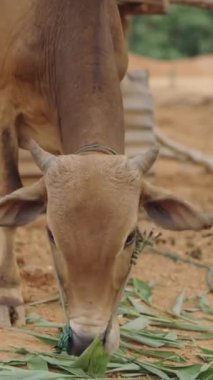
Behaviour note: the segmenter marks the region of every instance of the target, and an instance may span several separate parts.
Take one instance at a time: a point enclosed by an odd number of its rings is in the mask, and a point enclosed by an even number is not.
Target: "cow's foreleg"
[[[24,324],[24,311],[23,300],[21,292],[20,277],[18,266],[16,260],[13,246],[14,240],[15,228],[1,227],[0,230],[0,326],[9,326],[12,324]],[[15,130],[5,123],[0,120],[0,196],[7,194],[22,186],[18,171],[18,148]]]

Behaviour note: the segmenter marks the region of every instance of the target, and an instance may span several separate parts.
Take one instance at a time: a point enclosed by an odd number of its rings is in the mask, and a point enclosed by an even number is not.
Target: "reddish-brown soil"
[[[173,89],[165,85],[162,90],[161,98],[157,78],[152,83],[152,89],[156,97],[156,122],[167,135],[186,145],[200,149],[203,153],[213,154],[213,101],[190,103],[190,88],[185,92],[177,88]],[[167,258],[159,256],[147,250],[140,258],[137,265],[133,271],[133,274],[144,280],[155,284],[153,292],[153,302],[161,308],[171,309],[179,292],[184,289],[188,298],[208,291],[206,280],[207,270],[181,262],[175,262]],[[27,303],[56,295],[57,290],[51,258],[45,230],[45,218],[43,217],[36,222],[17,230],[16,245],[17,257],[21,272],[24,298]],[[184,198],[196,203],[206,210],[213,210],[213,174],[208,173],[201,167],[185,162],[178,162],[161,158],[155,166],[154,176],[150,177],[151,182],[176,192]],[[157,247],[164,252],[176,253],[184,258],[191,258],[199,263],[203,263],[213,267],[213,228],[209,231],[193,232],[174,232],[162,231],[163,235]],[[1,347],[16,346],[29,347],[35,350],[46,350],[46,346],[29,336],[13,331],[0,329]],[[64,317],[60,307],[56,302],[33,307],[27,307],[28,312],[35,312],[52,321],[63,321]],[[198,78],[197,62],[188,60],[187,64],[191,74],[194,67],[195,75]],[[149,220],[141,221],[141,228],[149,230],[154,226]],[[193,361],[197,361],[194,350],[183,351],[185,355]],[[208,65],[208,75],[213,74],[212,56]],[[197,92],[191,90],[192,95],[198,95],[200,100],[200,85],[196,84]],[[210,305],[213,306],[213,292],[208,297]],[[210,347],[213,343],[209,341],[202,343]],[[208,97],[213,96],[213,92],[209,88]],[[154,63],[156,70],[160,70],[158,63]],[[7,354],[0,353],[0,358]],[[161,230],[155,226],[156,231]],[[180,101],[176,102],[177,96]],[[186,71],[186,76],[190,73]],[[165,66],[169,65],[165,62]]]
[[[154,59],[137,55],[131,53],[129,56],[129,69],[132,70],[136,69],[141,68],[147,69],[152,77],[166,76],[170,72],[176,72],[177,75],[185,77],[188,76],[212,76],[213,66],[213,55],[205,55],[196,57],[191,59],[191,58],[167,61]]]

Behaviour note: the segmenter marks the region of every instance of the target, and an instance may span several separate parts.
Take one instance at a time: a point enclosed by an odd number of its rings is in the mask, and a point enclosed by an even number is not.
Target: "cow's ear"
[[[0,198],[0,226],[18,226],[26,224],[30,222],[36,218],[40,214],[45,211],[46,205],[46,191],[43,179],[34,184],[30,186],[26,186],[19,189],[11,193]]]
[[[198,210],[193,206],[187,202],[182,200],[175,195],[169,194],[162,189],[151,185],[147,183],[143,182],[141,197],[141,206],[143,206],[147,213],[154,222],[160,226],[166,229],[173,230],[199,230],[209,228],[213,225],[213,215],[208,215]]]

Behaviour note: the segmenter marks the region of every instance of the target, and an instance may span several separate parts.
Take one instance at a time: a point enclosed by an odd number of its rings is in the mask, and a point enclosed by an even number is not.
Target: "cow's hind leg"
[[[7,227],[0,227],[0,326],[11,326],[11,324],[24,324],[24,311],[23,300],[21,292],[20,275],[13,247],[14,240],[15,228]],[[1,196],[11,192],[22,186],[18,170],[18,145],[15,130],[9,126],[0,124],[0,194]]]

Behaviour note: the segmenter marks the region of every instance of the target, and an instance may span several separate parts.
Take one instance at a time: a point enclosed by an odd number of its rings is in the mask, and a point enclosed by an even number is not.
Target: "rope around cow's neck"
[[[108,146],[102,144],[96,143],[92,143],[94,144],[88,144],[83,146],[77,150],[74,154],[79,154],[89,152],[98,152],[107,154],[112,155],[116,155],[118,154],[115,150]]]

